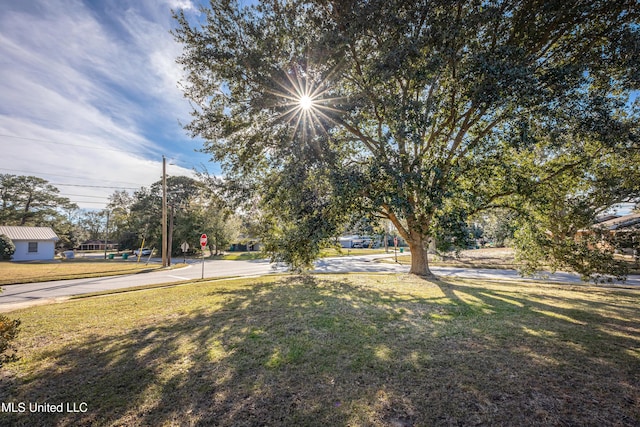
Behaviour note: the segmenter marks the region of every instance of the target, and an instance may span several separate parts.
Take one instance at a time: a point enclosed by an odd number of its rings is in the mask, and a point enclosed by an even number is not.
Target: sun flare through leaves
[[[314,71],[298,65],[283,73],[285,77],[274,79],[274,88],[269,92],[280,100],[275,107],[279,111],[278,118],[283,119],[292,126],[294,135],[298,134],[305,138],[314,135],[319,131],[326,131],[331,124],[336,122],[337,113],[343,113],[334,106],[340,98],[331,93],[331,88],[326,76],[322,76],[320,72]]]
[[[313,100],[307,95],[302,95],[299,100],[301,110],[308,110],[313,107]]]

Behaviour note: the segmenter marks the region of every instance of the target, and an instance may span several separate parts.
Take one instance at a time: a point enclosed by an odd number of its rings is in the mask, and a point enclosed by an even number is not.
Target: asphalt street
[[[74,295],[155,284],[171,283],[198,279],[202,277],[201,261],[190,263],[183,268],[160,270],[144,273],[140,273],[116,276],[89,278],[11,285],[3,285],[3,291],[0,295],[0,313],[27,306],[45,303],[57,300],[62,300]],[[247,276],[258,276],[276,272],[285,272],[285,268],[274,265],[265,260],[237,261],[213,260],[204,262],[204,278]]]
[[[195,261],[182,268],[118,276],[45,282],[4,286],[0,298],[0,312],[10,311],[18,308],[65,299],[73,295],[147,285],[169,283],[199,279],[202,275],[201,262]],[[390,256],[383,254],[320,259],[316,264],[315,273],[326,273],[370,272],[375,273],[405,273],[409,271],[409,266],[392,263],[375,262],[379,259]],[[265,260],[237,261],[212,260],[204,262],[204,278],[257,276],[286,271],[285,267],[272,264]],[[471,269],[448,267],[431,267],[435,275],[442,277],[450,277],[509,280],[536,280],[536,278],[522,278],[516,271],[492,269]],[[578,275],[560,272],[543,277],[543,280],[571,284],[582,283]],[[640,276],[630,276],[624,285],[640,287]]]
[[[522,277],[516,270],[498,269],[480,269],[453,267],[430,266],[431,271],[438,277],[450,277],[504,280],[526,280],[530,281],[541,280],[552,282],[575,284],[584,283],[577,274],[564,272],[548,273],[532,277]],[[360,256],[322,259],[316,262],[315,272],[324,273],[369,272],[391,273],[396,272],[409,272],[409,266],[392,263],[374,262],[378,259],[383,258],[394,259],[386,255]],[[640,275],[633,275],[628,277],[625,283],[614,282],[610,283],[614,285],[636,286],[640,287]]]

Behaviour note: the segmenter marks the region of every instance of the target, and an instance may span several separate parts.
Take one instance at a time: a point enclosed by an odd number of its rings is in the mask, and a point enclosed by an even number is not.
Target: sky
[[[0,150],[0,173],[37,176],[47,180],[81,208],[102,210],[108,202],[108,196],[118,189],[134,190],[160,180],[162,173],[162,155],[167,156],[167,175],[193,175],[193,169],[206,169],[213,174],[220,174],[219,166],[209,161],[209,155],[198,152],[203,142],[191,138],[180,124],[190,121],[190,107],[178,85],[182,75],[181,67],[175,62],[182,49],[169,32],[174,25],[170,10],[184,9],[188,16],[199,14],[193,0],[0,0]]]
[[[61,194],[85,209],[104,209],[115,189],[133,191],[161,179],[163,154],[168,160],[167,172],[169,176],[184,175],[193,176],[195,169],[219,175],[220,166],[209,161],[209,155],[198,152],[203,142],[191,139],[180,123],[189,123],[190,107],[178,85],[183,72],[175,61],[183,49],[169,32],[175,24],[171,15],[171,9],[183,9],[188,18],[198,19],[198,0],[0,0],[0,146],[0,173],[37,176],[46,179],[60,190]]]

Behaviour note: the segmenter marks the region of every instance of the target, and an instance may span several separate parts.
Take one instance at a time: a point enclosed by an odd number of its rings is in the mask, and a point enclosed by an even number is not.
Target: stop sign
[[[207,236],[206,234],[202,234],[200,238],[200,245],[204,248],[207,244]]]

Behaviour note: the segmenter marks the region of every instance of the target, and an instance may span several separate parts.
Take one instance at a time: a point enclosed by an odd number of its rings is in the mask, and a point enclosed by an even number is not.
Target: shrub
[[[11,341],[16,338],[19,331],[18,328],[21,322],[15,319],[10,319],[4,315],[0,315],[0,368],[5,363],[16,360],[17,357],[15,348],[11,345]]]
[[[10,260],[16,249],[14,244],[10,238],[6,235],[0,234],[0,260]]]
[[[549,269],[553,272],[560,270],[567,270],[579,273],[583,281],[592,281],[596,283],[603,283],[615,280],[624,281],[628,273],[628,265],[614,257],[614,253],[617,248],[617,243],[614,237],[601,230],[593,229],[582,235],[563,235],[559,233],[555,235],[544,229],[533,224],[525,224],[516,231],[516,260],[520,265],[520,272],[527,275],[534,274],[545,269]]]

